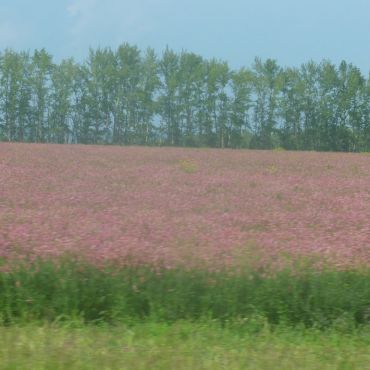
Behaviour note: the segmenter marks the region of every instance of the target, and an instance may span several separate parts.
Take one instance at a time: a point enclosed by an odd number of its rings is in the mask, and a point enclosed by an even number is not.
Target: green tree
[[[219,147],[223,148],[228,145],[229,137],[228,135],[229,131],[229,97],[227,93],[228,91],[231,74],[227,62],[222,62],[212,59],[206,63],[206,76],[205,74],[206,86],[205,109],[204,132],[206,136],[206,145],[213,147]]]
[[[252,107],[253,76],[251,71],[242,68],[238,71],[231,74],[231,90],[232,92],[230,106],[230,123],[231,125],[229,134],[230,136],[230,146],[234,148],[248,147],[251,133],[250,111]]]
[[[281,73],[280,96],[278,103],[278,109],[281,122],[279,129],[279,133],[281,145],[286,149],[298,150],[302,148],[302,117],[304,90],[305,86],[298,69],[294,68],[287,68]]]
[[[339,83],[339,77],[335,65],[327,61],[323,61],[319,67],[319,121],[320,143],[317,148],[320,150],[338,150],[338,127],[336,119],[337,115],[338,107]]]
[[[198,124],[196,121],[199,117],[197,114],[199,107],[200,90],[203,86],[204,76],[204,65],[202,57],[199,56],[193,53],[182,52],[180,56],[179,65],[179,72],[178,76],[179,84],[179,91],[178,106],[182,137],[181,144],[184,146],[193,146],[197,144],[196,136],[196,132]]]
[[[361,150],[364,146],[364,128],[366,124],[366,108],[368,105],[366,99],[366,82],[359,69],[350,64],[347,64],[344,60],[340,64],[338,72],[339,76],[338,107],[336,118],[339,132],[338,135],[338,145],[337,150],[346,151],[356,151]]]
[[[0,138],[9,141],[25,141],[29,139],[26,131],[27,126],[30,121],[30,85],[29,80],[30,66],[29,55],[26,53],[17,53],[8,49],[2,54],[0,54]]]
[[[157,91],[160,85],[160,81],[158,71],[158,63],[157,58],[153,49],[147,49],[145,56],[141,62],[139,87],[136,93],[138,101],[137,103],[138,111],[138,123],[136,131],[136,142],[143,145],[153,144],[156,138],[156,128],[153,121],[157,110],[157,103],[155,99]]]
[[[51,79],[50,109],[49,122],[49,130],[48,137],[51,142],[61,143],[72,142],[71,116],[73,107],[73,89],[77,67],[72,59],[68,60],[63,60],[60,64],[55,66],[52,72]]]
[[[302,136],[302,144],[301,149],[308,150],[317,150],[320,146],[320,121],[319,117],[320,111],[319,107],[320,103],[320,96],[319,92],[320,88],[319,70],[319,66],[312,61],[302,65],[300,69],[300,74],[303,84],[302,118],[303,129]]]
[[[112,66],[113,66],[114,54],[109,48],[95,50],[90,49],[89,57],[86,64],[85,74],[85,79],[89,117],[92,122],[92,139],[93,143],[109,143],[112,135],[111,129],[112,93],[111,89],[112,85],[112,81],[114,78]]]
[[[52,56],[45,51],[45,49],[35,50],[35,51],[32,57],[31,64],[30,82],[31,90],[31,121],[29,122],[30,132],[30,140],[37,142],[44,142],[48,140],[49,124],[49,111],[51,78],[51,74],[54,66],[52,60]]]
[[[120,45],[115,54],[115,70],[114,74],[115,78],[112,82],[113,92],[113,116],[114,120],[113,139],[113,143],[131,144],[141,142],[136,135],[140,125],[139,121],[140,77],[142,66],[140,51],[136,46],[131,46],[127,44]]]
[[[159,63],[159,74],[161,83],[158,101],[158,105],[160,117],[160,134],[163,138],[166,145],[180,145],[180,138],[181,134],[179,120],[179,107],[178,103],[179,87],[179,58],[177,54],[168,48],[166,48]]]
[[[254,90],[253,90],[255,98],[254,111],[254,120],[253,124],[254,128],[254,137],[251,145],[256,148],[271,149],[276,145],[275,141],[278,118],[278,112],[277,108],[278,100],[281,69],[275,60],[267,59],[264,63],[261,59],[256,58],[253,66],[254,82]]]

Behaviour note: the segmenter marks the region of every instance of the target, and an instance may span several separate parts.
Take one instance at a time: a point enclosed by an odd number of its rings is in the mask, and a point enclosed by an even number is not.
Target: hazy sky
[[[275,58],[283,65],[297,66],[311,59],[319,61],[325,58],[337,63],[343,59],[358,66],[367,73],[370,69],[370,0],[178,0],[0,0],[0,50],[9,47],[19,50],[31,50],[44,47],[58,59],[71,56],[81,61],[86,55],[89,47],[106,46],[115,47],[124,41],[137,45],[142,49],[150,46],[160,53],[168,45],[177,51],[184,49],[200,54],[206,58],[214,57],[227,60],[233,68],[251,64],[255,56]]]

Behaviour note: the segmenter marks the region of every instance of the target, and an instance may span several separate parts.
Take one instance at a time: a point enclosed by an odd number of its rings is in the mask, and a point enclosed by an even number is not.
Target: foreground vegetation
[[[370,369],[370,269],[347,271],[327,269],[315,270],[308,268],[272,272],[228,269],[215,271],[181,268],[173,269],[145,266],[95,266],[89,263],[66,258],[61,260],[38,260],[10,265],[4,260],[0,279],[0,369],[174,369],[343,369]]]
[[[4,324],[45,320],[49,321],[77,319],[85,322],[108,323],[145,321],[170,323],[184,319],[194,321],[208,319],[215,320],[224,325],[232,321],[236,326],[255,327],[256,332],[267,323],[271,325],[279,325],[313,327],[322,329],[335,328],[344,332],[351,332],[358,327],[370,324],[370,270],[359,271],[342,271],[327,269],[317,271],[307,268],[300,271],[281,271],[268,275],[263,271],[242,270],[235,272],[232,268],[213,272],[208,270],[179,268],[175,269],[153,268],[147,266],[125,267],[105,266],[95,267],[91,264],[67,259],[58,262],[42,260],[11,267],[3,266],[9,270],[0,274],[0,316]]]
[[[258,333],[250,333],[234,328],[223,328],[211,321],[196,324],[184,321],[170,325],[163,323],[138,324],[131,326],[87,326],[77,321],[59,325],[36,326],[32,325],[22,326],[0,327],[0,369],[27,369],[31,370],[52,369],[121,369],[157,369],[256,369],[260,370],[319,369],[363,370],[370,369],[369,361],[370,355],[370,333],[364,331],[346,335],[333,331],[322,332],[315,330],[297,330],[280,327],[273,331],[267,325]]]

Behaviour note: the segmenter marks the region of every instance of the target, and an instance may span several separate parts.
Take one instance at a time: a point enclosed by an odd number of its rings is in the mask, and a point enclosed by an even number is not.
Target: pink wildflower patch
[[[215,267],[242,263],[264,265],[305,256],[346,268],[360,264],[370,267],[370,161],[368,156],[359,154],[198,149],[85,146],[0,143],[0,257],[13,258],[28,256],[59,256],[68,253],[82,256],[98,263],[113,261],[117,263],[147,263],[169,267],[179,264]]]

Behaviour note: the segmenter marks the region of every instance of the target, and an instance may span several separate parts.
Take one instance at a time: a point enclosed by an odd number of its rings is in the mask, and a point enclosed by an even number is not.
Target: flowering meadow
[[[213,267],[245,263],[251,265],[290,263],[301,256],[312,258],[317,264],[329,262],[341,268],[357,266],[370,266],[370,155],[364,154],[164,148],[29,144],[0,143],[0,256],[4,259],[59,256],[67,253],[81,256],[98,264],[103,262],[149,264],[171,267],[181,265],[190,266],[197,265]]]

